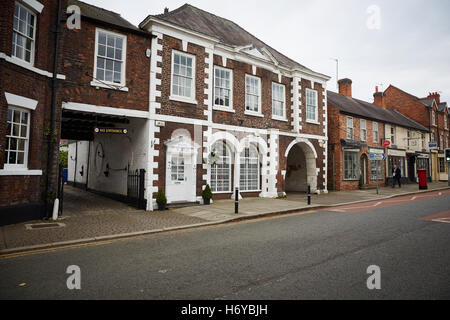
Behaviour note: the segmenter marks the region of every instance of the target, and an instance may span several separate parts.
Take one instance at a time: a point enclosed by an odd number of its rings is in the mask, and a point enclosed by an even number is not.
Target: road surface
[[[42,253],[12,256],[0,258],[0,299],[227,299],[450,299],[450,190],[344,206],[305,214],[296,214],[168,233],[50,251]],[[81,290],[68,290],[67,285],[67,266],[79,266]],[[380,290],[369,290],[367,286],[367,268],[374,265],[380,268]]]

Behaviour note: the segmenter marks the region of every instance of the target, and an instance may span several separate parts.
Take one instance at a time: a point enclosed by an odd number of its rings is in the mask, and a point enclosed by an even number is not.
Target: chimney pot
[[[349,96],[347,97],[352,97],[352,80],[347,78],[345,78],[338,81],[339,87],[339,94]]]
[[[165,15],[169,13],[169,8],[165,7],[164,12]]]

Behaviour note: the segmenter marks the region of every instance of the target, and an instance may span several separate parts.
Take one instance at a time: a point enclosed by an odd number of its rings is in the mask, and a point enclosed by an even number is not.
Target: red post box
[[[417,170],[419,182],[419,188],[420,190],[424,190],[428,189],[427,182],[427,180],[426,169],[419,169]]]

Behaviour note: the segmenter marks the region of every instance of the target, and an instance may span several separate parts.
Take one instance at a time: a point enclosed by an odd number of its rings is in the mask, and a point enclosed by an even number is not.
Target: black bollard
[[[310,185],[308,185],[308,189],[307,200],[308,205],[311,205],[311,189]]]
[[[235,190],[235,214],[238,214],[239,200],[239,191],[237,187]]]

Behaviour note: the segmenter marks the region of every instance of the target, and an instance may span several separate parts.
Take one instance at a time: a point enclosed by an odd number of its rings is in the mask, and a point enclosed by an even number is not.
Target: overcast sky
[[[441,91],[441,101],[450,102],[450,1],[446,0],[430,0],[426,1],[412,0],[283,0],[272,1],[260,0],[219,1],[213,0],[189,0],[189,4],[233,21],[260,39],[287,56],[315,71],[323,73],[332,77],[328,83],[328,89],[336,91],[336,62],[330,58],[339,58],[339,78],[347,77],[353,80],[353,97],[372,102],[376,84],[386,88],[390,83],[418,97],[425,97],[429,92]],[[172,0],[158,1],[134,0],[83,0],[87,2],[119,13],[125,18],[137,26],[148,14],[161,14],[166,6],[172,11],[183,5],[185,1]],[[376,19],[378,7],[380,20]]]

